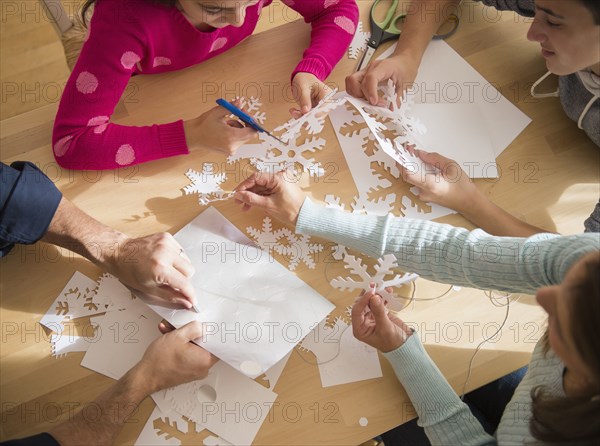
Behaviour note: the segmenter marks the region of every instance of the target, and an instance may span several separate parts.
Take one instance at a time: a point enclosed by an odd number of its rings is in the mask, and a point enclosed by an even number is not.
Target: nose
[[[238,27],[242,26],[245,20],[246,12],[246,8],[240,6],[235,9],[235,13],[234,11],[231,16],[229,21],[230,25],[235,26],[233,27]]]
[[[542,43],[546,41],[546,35],[544,31],[543,32],[543,27],[541,23],[541,19],[537,18],[534,18],[529,29],[527,33],[527,39],[530,41]]]

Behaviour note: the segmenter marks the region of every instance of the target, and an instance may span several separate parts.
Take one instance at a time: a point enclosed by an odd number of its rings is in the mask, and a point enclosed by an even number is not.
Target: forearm
[[[419,65],[423,55],[428,45],[439,28],[454,10],[461,0],[415,0],[411,2],[406,11],[407,16],[403,25],[401,33],[393,56],[403,55],[412,58]]]
[[[67,199],[63,197],[45,235],[42,240],[70,250],[79,254],[100,266],[105,267],[109,257],[118,254],[119,247],[128,237],[124,234],[109,227],[99,222],[84,212]]]
[[[70,420],[63,423],[49,432],[62,446],[78,445],[104,445],[113,444],[123,425],[136,410],[139,405],[152,390],[145,383],[145,378],[140,367],[134,367],[114,385],[104,392],[94,401],[85,407]],[[91,412],[95,416],[88,416]]]
[[[540,233],[545,233],[550,232],[527,223],[515,217],[511,214],[495,204],[481,193],[477,191],[474,196],[467,209],[460,211],[462,215],[475,225],[490,234],[498,236],[527,237]]]

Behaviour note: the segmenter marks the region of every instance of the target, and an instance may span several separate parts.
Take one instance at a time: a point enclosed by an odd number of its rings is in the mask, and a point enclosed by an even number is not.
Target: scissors
[[[370,11],[370,16],[371,36],[367,44],[367,47],[357,67],[356,72],[366,68],[375,52],[380,45],[387,41],[399,38],[402,31],[397,25],[403,22],[407,14],[396,14],[397,5],[399,0],[393,0],[382,22],[377,21],[374,16],[375,11],[381,0],[375,0]],[[459,17],[455,14],[451,14],[446,21],[453,24],[450,30],[442,33],[436,33],[432,39],[444,39],[454,34],[459,24]]]
[[[275,136],[258,124],[254,118],[243,111],[234,105],[224,99],[220,98],[221,99],[217,99],[216,103],[230,112],[237,117],[243,122],[253,128],[259,132],[263,132],[285,145],[287,145],[281,139]]]

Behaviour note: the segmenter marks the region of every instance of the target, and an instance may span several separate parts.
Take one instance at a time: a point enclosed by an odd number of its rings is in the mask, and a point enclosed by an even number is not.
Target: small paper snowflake
[[[372,276],[368,273],[367,266],[362,264],[362,260],[350,255],[345,255],[344,260],[346,269],[349,269],[352,275],[358,276],[358,281],[350,277],[339,277],[331,281],[332,286],[341,290],[363,290],[367,291],[371,289],[371,283],[375,284],[374,290],[385,299],[390,300],[394,296],[385,288],[393,287],[397,287],[413,281],[418,278],[418,274],[408,273],[401,275],[394,275],[393,279],[384,280],[385,276],[394,274],[393,269],[398,266],[394,255],[388,254],[378,260],[378,264],[374,266],[375,274]]]
[[[187,195],[195,193],[199,194],[199,204],[203,206],[208,204],[213,201],[223,200],[231,197],[233,194],[224,192],[220,186],[226,179],[226,173],[214,174],[213,171],[213,164],[209,163],[204,163],[202,172],[199,173],[190,168],[185,174],[193,183],[183,188],[183,192]]]
[[[285,131],[279,138],[283,141],[287,143],[297,138],[301,131],[305,127],[309,135],[315,135],[321,132],[325,124],[326,118],[329,112],[345,102],[345,97],[332,99],[338,90],[335,89],[330,92],[314,107],[307,113],[297,119],[292,119],[280,126],[274,129],[274,132]]]
[[[364,51],[367,44],[371,36],[371,32],[365,32],[363,29],[363,22],[359,20],[357,28],[352,40],[348,49],[348,54],[350,59],[357,59],[359,54]]]
[[[262,229],[257,229],[253,227],[247,227],[246,231],[256,242],[262,249],[270,253],[272,250],[289,259],[288,269],[294,271],[301,262],[311,269],[317,267],[313,257],[317,253],[323,251],[323,245],[316,243],[310,243],[310,236],[297,234],[286,228],[282,228],[277,230],[273,230],[271,219],[267,216],[263,222]]]

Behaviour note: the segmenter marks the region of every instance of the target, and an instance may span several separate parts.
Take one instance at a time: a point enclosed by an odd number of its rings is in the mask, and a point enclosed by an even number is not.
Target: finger
[[[440,154],[436,152],[427,152],[423,150],[415,150],[415,154],[422,160],[426,163],[432,165],[439,165],[442,169],[452,164],[457,164],[455,161]]]
[[[378,295],[374,295],[370,297],[369,304],[377,325],[383,324],[388,321],[387,310],[384,304],[382,297]]]
[[[377,105],[379,100],[378,91],[378,85],[380,81],[381,76],[376,68],[372,68],[367,71],[361,84],[361,88],[364,96],[372,105]]]
[[[194,273],[195,273],[195,269],[191,262],[187,259],[182,256],[186,254],[178,255],[174,260],[172,266],[184,276],[189,279],[189,278],[193,277]]]
[[[361,323],[365,312],[368,308],[369,302],[373,294],[371,291],[368,291],[363,294],[357,299],[352,307],[351,313],[352,321],[357,323]]]
[[[196,298],[195,291],[191,284],[190,280],[179,271],[173,267],[170,267],[166,271],[161,279],[162,287],[165,288],[169,288],[173,291],[172,295],[172,299],[183,298],[188,301],[182,303],[188,308],[189,308],[196,303]]]
[[[346,77],[345,81],[346,87],[346,91],[351,95],[358,98],[365,98],[361,86],[365,73],[364,69]]]
[[[159,324],[158,326],[159,330],[162,334],[166,334],[176,329],[175,328],[175,327],[165,320],[162,320]]]
[[[299,109],[295,108],[290,108],[289,111],[290,115],[295,119],[299,119],[302,115],[302,113]]]
[[[300,94],[298,100],[298,104],[300,107],[300,111],[302,114],[306,114],[312,108],[311,93],[311,89],[310,87],[308,88],[304,88],[300,89]]]
[[[210,116],[215,119],[219,119],[223,120],[224,119],[228,116],[232,114],[230,111],[221,106],[216,106],[211,109],[207,112],[209,116]]]
[[[252,138],[258,133],[257,130],[250,126],[238,128],[240,127],[228,126],[231,132],[235,139],[239,142],[244,142]]]
[[[187,340],[187,341],[191,341],[202,337],[203,332],[201,323],[197,321],[193,321],[176,330],[175,333],[179,336]]]
[[[272,199],[267,196],[257,194],[250,191],[236,191],[234,197],[235,199],[240,201],[247,206],[254,206],[263,209],[270,207]]]
[[[253,188],[256,184],[257,177],[259,177],[260,176],[255,173],[250,176],[237,185],[233,190],[234,192],[247,190]]]

